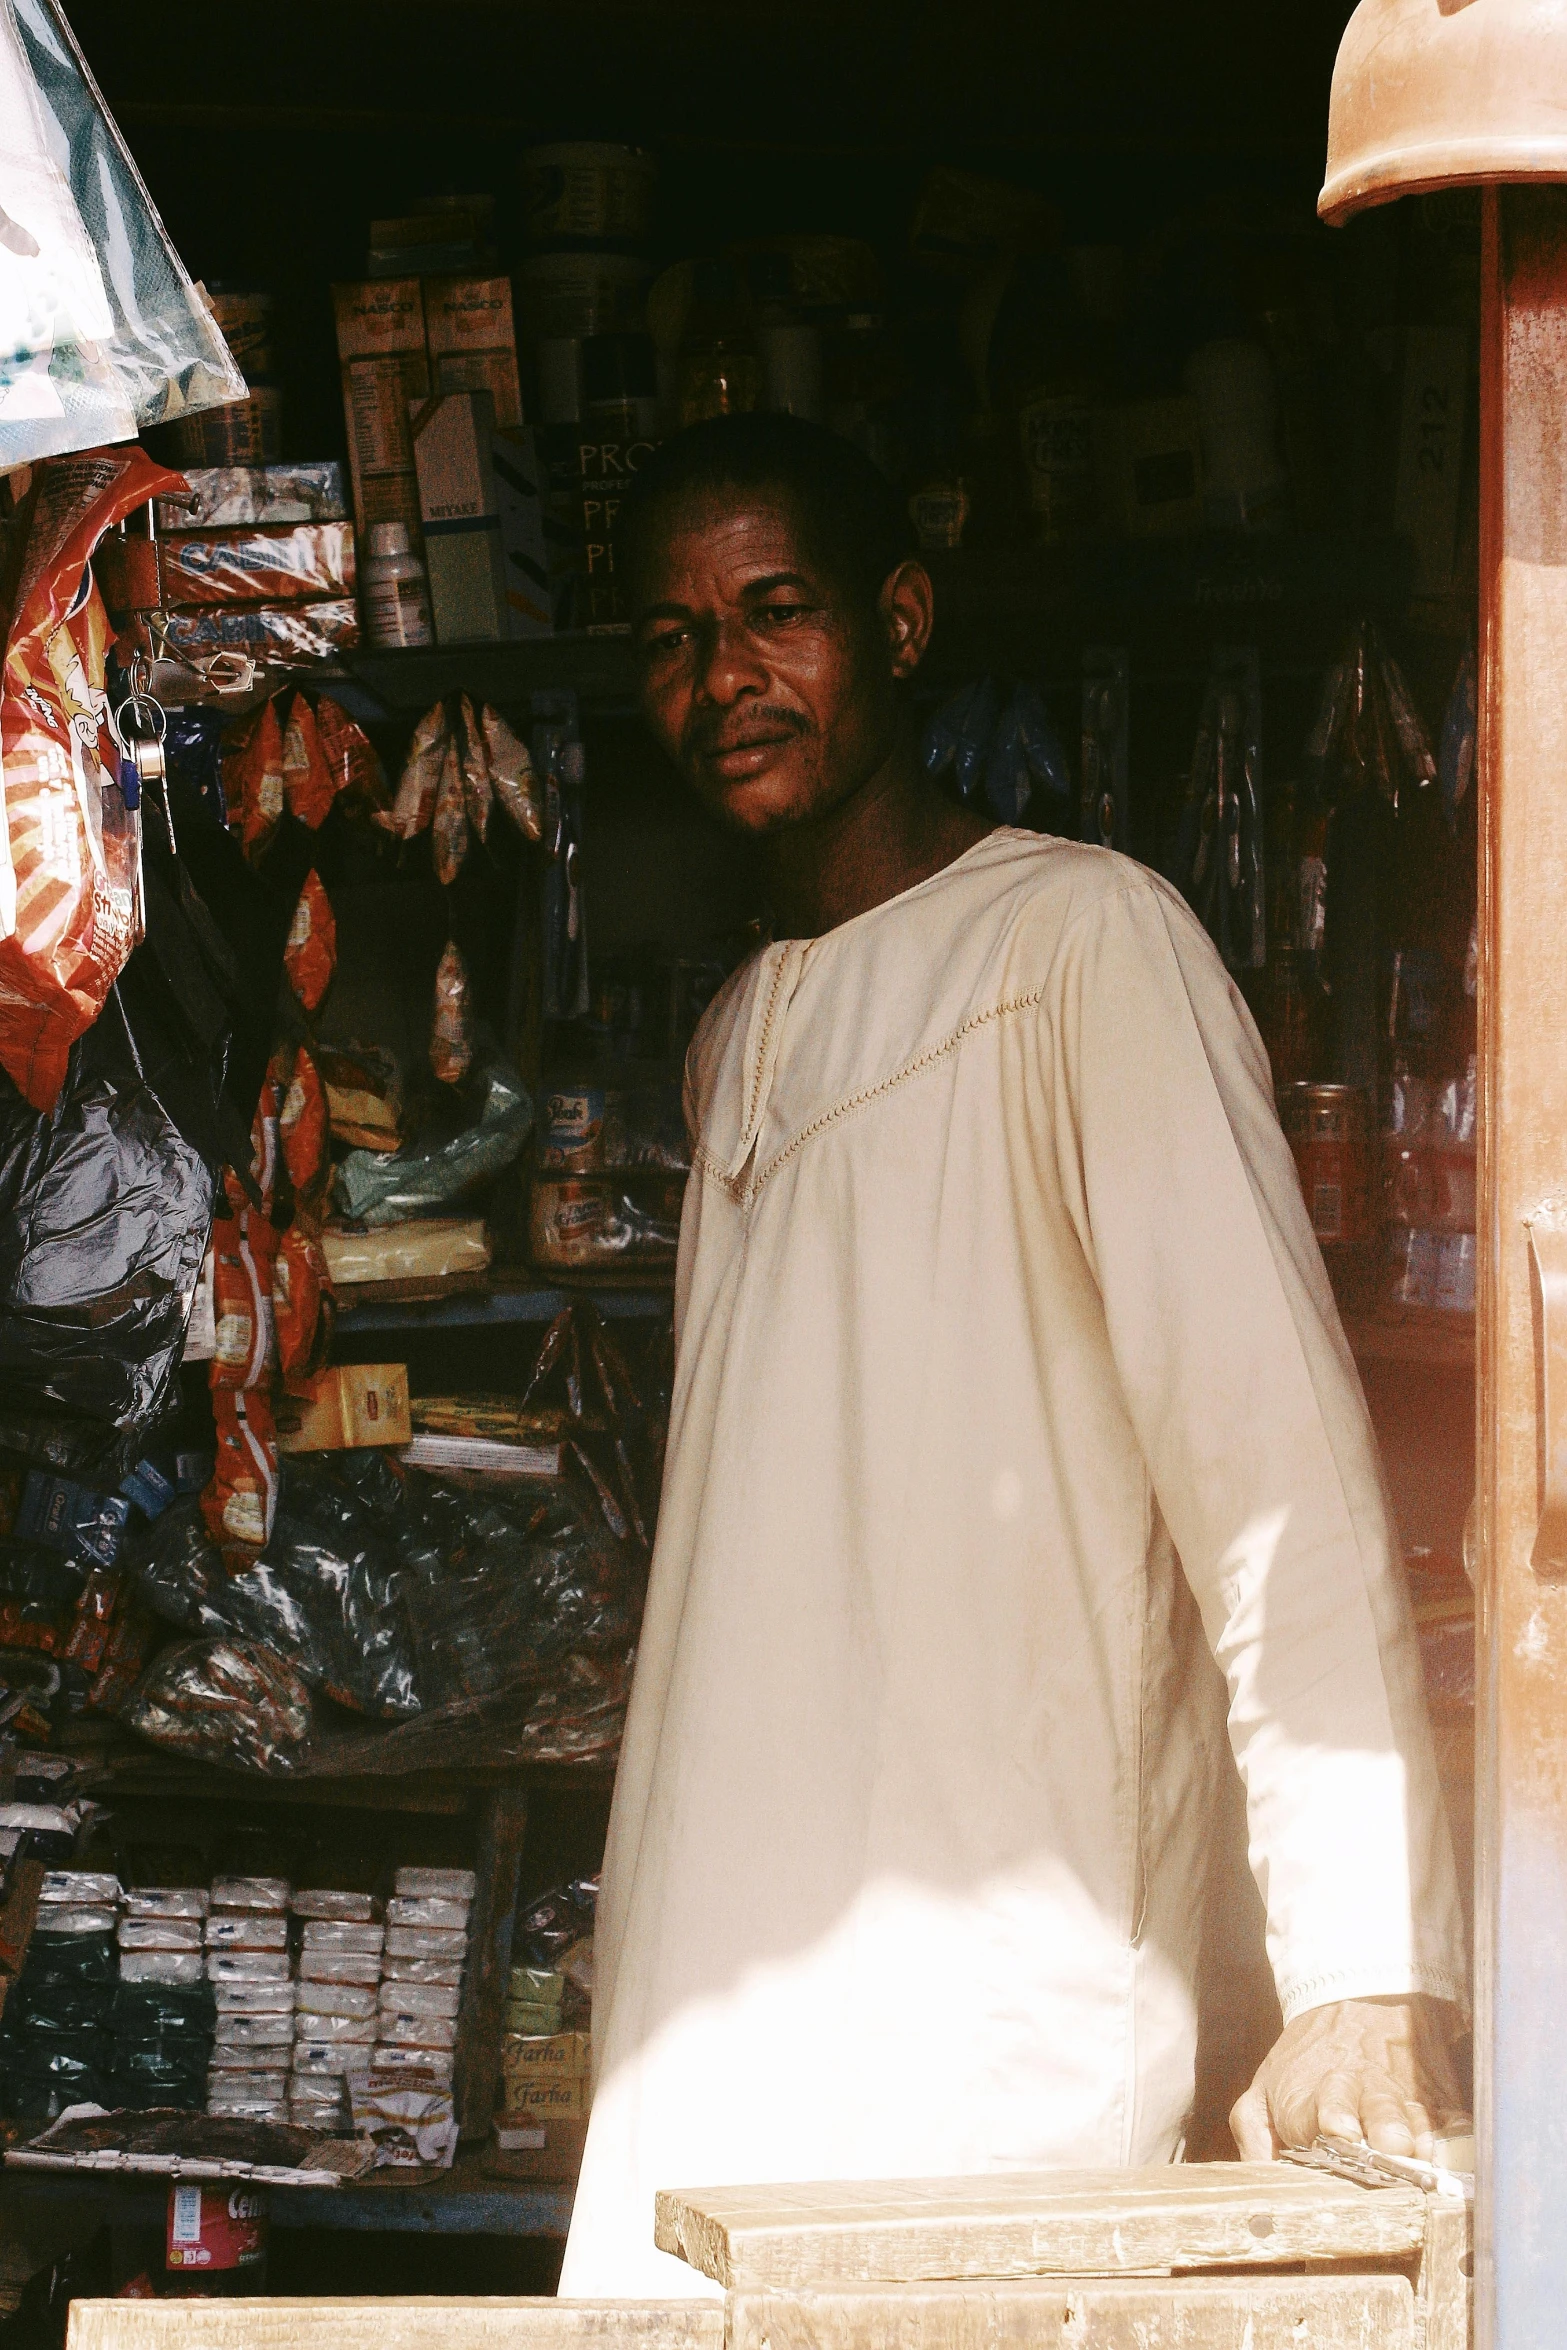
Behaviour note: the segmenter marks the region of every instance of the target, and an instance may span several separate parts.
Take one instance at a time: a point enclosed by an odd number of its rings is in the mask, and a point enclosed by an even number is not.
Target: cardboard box
[[[509,633],[516,640],[553,634],[550,575],[540,478],[533,433],[521,425],[511,430],[498,429],[492,439],[491,454],[499,512]]]
[[[494,405],[487,391],[471,391],[432,396],[411,418],[433,619],[439,644],[503,640],[511,633],[497,486],[492,457]]]
[[[435,391],[488,390],[494,402],[497,427],[511,431],[522,426],[523,414],[519,368],[514,349],[488,351],[463,351],[438,355],[433,362]]]
[[[344,361],[405,353],[423,360],[427,348],[422,283],[417,277],[366,280],[332,287],[339,355]]]
[[[423,281],[427,349],[433,360],[447,353],[515,351],[515,333],[510,279],[504,276],[461,276],[432,277]]]
[[[503,2119],[571,2120],[585,2118],[589,2109],[589,2084],[583,2079],[558,2077],[552,2074],[506,2077]]]
[[[515,2122],[503,2121],[495,2126],[495,2151],[486,2157],[484,2167],[489,2176],[573,2183],[580,2172],[588,2124],[586,2119]]]
[[[586,437],[584,428],[569,424],[539,428],[535,434],[550,549],[552,594],[556,629],[617,630],[629,624],[615,574],[615,536],[620,504],[631,479],[658,444],[653,440]]]
[[[502,2067],[505,2080],[573,2079],[584,2080],[590,2076],[591,2034],[579,2032],[562,2032],[547,2036],[505,2035],[502,2045]]]
[[[345,415],[356,474],[411,473],[414,468],[409,419],[410,411],[402,361],[394,356],[348,362],[343,369]]]
[[[412,1438],[406,1365],[338,1365],[315,1376],[304,1396],[279,1395],[274,1412],[280,1453],[404,1445]]]

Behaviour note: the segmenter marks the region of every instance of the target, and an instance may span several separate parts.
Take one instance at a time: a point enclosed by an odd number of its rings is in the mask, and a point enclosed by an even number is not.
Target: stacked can
[[[292,1912],[302,1925],[297,2010],[289,2088],[289,2119],[306,2127],[332,2131],[349,2126],[344,2077],[370,2067],[377,2030],[377,1997],[385,1932],[378,1903],[367,1893],[327,1888],[295,1892]]]
[[[199,2111],[206,2093],[215,2021],[214,1993],[204,1974],[203,1940],[210,1895],[201,1887],[140,1887],[127,1890],[117,1931],[120,1978],[112,2013],[115,2046],[113,2084],[115,2104],[126,2107],[170,2106]]]
[[[414,2071],[449,2089],[453,2080],[458,2016],[476,1879],[469,1870],[405,1867],[396,1871],[394,1897],[388,1904],[374,2063],[377,2072]]]
[[[291,1980],[288,1941],[289,1884],[284,1879],[265,1877],[220,1877],[213,1882],[205,1928],[205,1969],[214,1989],[217,2013],[211,2067],[208,2078],[208,2112],[278,2122],[289,2118],[287,2083],[296,1987]]]

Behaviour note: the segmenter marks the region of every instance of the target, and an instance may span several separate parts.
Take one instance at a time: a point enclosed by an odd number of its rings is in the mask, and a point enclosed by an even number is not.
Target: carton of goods
[[[352,524],[341,521],[274,526],[254,526],[168,534],[160,542],[165,602],[169,607],[189,609],[231,604],[306,602],[352,596],[355,584],[354,535]]]
[[[351,596],[305,603],[220,606],[171,612],[160,627],[161,644],[171,656],[184,661],[204,660],[219,652],[243,653],[258,664],[290,667],[333,663],[341,652],[356,648],[361,640],[358,604]]]
[[[447,1278],[484,1272],[491,1262],[491,1247],[483,1220],[430,1218],[360,1231],[329,1223],[323,1230],[322,1245],[333,1287]]]
[[[498,495],[491,450],[495,426],[494,401],[485,390],[439,394],[414,410],[412,431],[436,640],[442,644],[499,640],[510,635]]]
[[[546,538],[542,492],[534,435],[520,424],[506,430],[497,404],[498,427],[491,441],[491,458],[500,520],[507,609],[511,638],[521,640],[554,633],[549,551]]]
[[[224,467],[187,467],[188,491],[162,496],[155,502],[158,532],[243,525],[341,521],[349,518],[342,468],[336,460],[311,463]]]
[[[375,2167],[450,2166],[455,2156],[458,2135],[451,2088],[413,2068],[380,2069],[348,2078],[354,2135],[371,2139],[375,2148]]]
[[[589,2110],[589,2084],[581,2078],[564,2078],[551,2074],[513,2074],[503,2072],[506,2118],[582,2119]]]
[[[516,350],[511,282],[509,277],[457,275],[427,278],[423,286],[427,350],[433,360],[452,353]]]
[[[580,2171],[588,2126],[586,2118],[574,2119],[544,2118],[530,2114],[525,2117],[505,2116],[494,2125],[495,2151],[485,2166],[494,2176],[573,2183]]]
[[[339,357],[344,361],[397,354],[423,358],[427,347],[422,283],[416,276],[341,283],[332,287]]]
[[[497,427],[503,430],[522,428],[523,412],[519,367],[514,349],[490,351],[453,351],[433,360],[433,392],[488,391],[494,403]]]
[[[338,1365],[314,1375],[301,1395],[279,1395],[276,1407],[277,1436],[280,1452],[328,1451],[407,1444],[411,1435],[407,1370],[405,1365]]]
[[[591,2067],[591,2034],[583,2032],[563,2032],[551,2035],[527,2037],[509,2034],[502,2040],[503,2069],[506,2079],[543,2078],[588,2079]]]
[[[414,461],[410,430],[410,397],[401,362],[394,357],[352,361],[344,367],[344,402],[356,481],[368,475],[413,473]]]
[[[1199,530],[1203,521],[1203,474],[1200,414],[1196,401],[1186,394],[1117,404],[1096,412],[1094,420],[1094,462],[1101,506],[1123,532],[1137,537]]]

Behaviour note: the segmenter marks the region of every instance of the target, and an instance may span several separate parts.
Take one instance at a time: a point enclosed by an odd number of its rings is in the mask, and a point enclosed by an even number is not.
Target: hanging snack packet
[[[130,800],[121,792],[119,757],[107,727],[106,663],[111,628],[89,564],[100,537],[123,515],[179,481],[133,447],[49,460],[39,468],[17,527],[25,530],[20,578],[8,624],[0,718],[4,787],[0,797],[0,1063],[35,1110],[50,1111],[63,1085],[70,1046],[96,1019],[141,933],[139,791]]]
[[[273,1271],[278,1241],[268,1220],[247,1207],[238,1218],[218,1217],[213,1224],[213,1261],[215,1348],[211,1366],[211,1384],[215,1388],[254,1389],[267,1380],[277,1355],[272,1316]]]
[[[348,806],[378,812],[385,810],[388,797],[385,777],[380,760],[367,735],[336,700],[320,694],[315,700],[315,723],[323,757],[330,776],[334,797],[342,796]]]
[[[259,710],[249,732],[226,757],[224,768],[225,793],[232,810],[237,782],[241,845],[247,860],[254,865],[270,842],[284,811],[283,739],[275,700],[270,700]]]
[[[214,1539],[262,1548],[270,1536],[277,1498],[277,1449],[271,1402],[262,1390],[237,1391],[221,1387],[212,1391],[217,1454],[213,1477],[201,1498],[202,1513]]]
[[[272,1269],[272,1302],[278,1365],[285,1381],[308,1374],[316,1365],[322,1328],[322,1305],[330,1287],[319,1238],[295,1223],[281,1238]]]
[[[456,743],[448,735],[439,775],[432,826],[432,845],[436,877],[443,886],[450,886],[461,868],[468,847],[468,827],[465,809],[461,766]]]
[[[486,745],[469,695],[464,691],[459,702],[459,751],[465,812],[470,827],[481,843],[486,841],[494,797]]]
[[[455,943],[449,943],[442,956],[435,981],[434,1012],[429,1050],[430,1064],[435,1075],[442,1083],[455,1084],[468,1072],[473,1056],[472,989],[466,965]]]
[[[294,695],[282,741],[282,770],[285,801],[289,812],[310,830],[318,830],[331,808],[337,788],[322,745],[314,711],[303,693]]]
[[[375,822],[406,841],[430,826],[434,816],[438,787],[449,737],[444,706],[437,703],[416,725],[391,809],[376,811]]]
[[[279,1121],[279,1137],[283,1159],[296,1196],[304,1199],[312,1194],[327,1167],[328,1117],[325,1089],[315,1060],[303,1046],[295,1053],[292,1073],[283,1092]]]
[[[284,955],[285,968],[292,988],[307,1012],[314,1012],[323,1000],[334,974],[336,961],[336,926],[329,899],[314,869],[307,876],[294,915]]]
[[[544,832],[544,800],[528,749],[494,709],[486,704],[482,717],[482,729],[492,785],[496,798],[520,833],[531,842],[542,842]]]

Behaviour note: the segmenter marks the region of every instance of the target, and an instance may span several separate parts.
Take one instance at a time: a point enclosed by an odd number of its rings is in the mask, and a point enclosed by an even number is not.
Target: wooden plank
[[[1472,2206],[1433,2196],[1428,2203],[1426,2240],[1416,2286],[1416,2338],[1421,2350],[1469,2350],[1471,2335],[1473,2216]]]
[[[72,2300],[65,2350],[600,2350],[724,2350],[724,2307],[719,2300],[584,2302],[474,2296],[355,2299],[277,2297],[251,2300]]]
[[[1367,2190],[1329,2176],[1286,2166],[1219,2163],[1120,2171],[1058,2171],[939,2180],[755,2186],[663,2191],[655,2199],[655,2242],[728,2287],[805,2288],[839,2282],[1088,2274],[1229,2264],[1279,2265],[1304,2259],[1410,2258],[1424,2241],[1424,2198],[1414,2189]]]
[[[462,2137],[468,2139],[488,2136],[498,2093],[505,2005],[527,1813],[527,1792],[513,1781],[503,1784],[487,1798],[482,1812],[476,1859],[477,1891],[470,1922],[470,1946],[459,2019],[455,2073],[456,2113]]]
[[[1416,2302],[1408,2281],[1399,2275],[1312,2277],[1257,2276],[1216,2279],[1126,2279],[843,2287],[829,2293],[737,2293],[730,2297],[728,2350],[1045,2350],[1056,2344],[1063,2350],[1413,2350]]]

